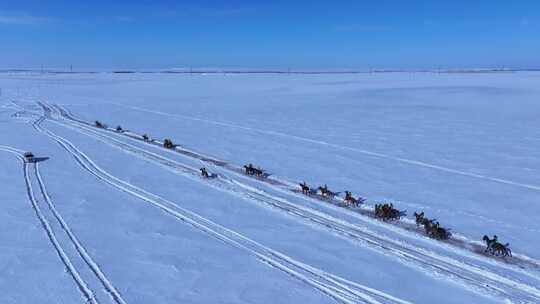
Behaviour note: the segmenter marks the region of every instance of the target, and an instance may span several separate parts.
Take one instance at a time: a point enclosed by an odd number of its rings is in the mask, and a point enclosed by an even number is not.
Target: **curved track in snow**
[[[42,178],[39,168],[39,163],[35,163],[34,167],[35,175],[37,179],[41,193],[47,204],[50,210],[64,231],[67,235],[80,256],[98,279],[114,301],[119,304],[126,304],[120,293],[89,254],[86,249],[61,215],[50,197]]]
[[[23,174],[26,185],[26,192],[32,207],[51,244],[54,248],[67,271],[73,279],[76,285],[84,297],[86,303],[97,304],[99,303],[92,290],[89,288],[88,283],[82,276],[80,272],[74,265],[70,257],[67,252],[70,246],[62,245],[54,231],[50,222],[44,214],[35,195],[30,176],[30,172],[29,168],[32,164],[26,161],[21,150],[5,146],[0,146],[0,151],[11,153],[20,160],[23,166]]]
[[[273,268],[278,269],[314,288],[341,303],[362,303],[375,304],[379,303],[398,304],[407,304],[408,302],[360,284],[332,274],[303,263],[254,241],[234,231],[215,223],[181,207],[177,204],[113,176],[100,167],[96,163],[69,141],[44,128],[39,124],[43,121],[43,117],[36,121],[33,125],[36,130],[57,142],[62,148],[72,155],[78,164],[85,170],[101,181],[120,191],[135,197],[161,210],[179,220],[223,242],[247,252]]]
[[[460,261],[415,247],[404,243],[381,236],[367,229],[309,208],[298,206],[283,199],[251,187],[236,180],[222,175],[216,180],[210,183],[215,187],[220,188],[279,209],[349,239],[360,242],[384,254],[390,254],[403,262],[422,269],[430,274],[438,276],[442,275],[447,278],[458,281],[465,287],[481,293],[516,302],[527,303],[535,303],[540,301],[540,290],[536,287],[527,284],[496,271]],[[57,119],[52,120],[110,145],[158,164],[180,174],[201,180],[198,176],[198,170],[165,157],[119,140],[85,125],[78,125]],[[44,104],[46,115],[50,116],[52,109]]]

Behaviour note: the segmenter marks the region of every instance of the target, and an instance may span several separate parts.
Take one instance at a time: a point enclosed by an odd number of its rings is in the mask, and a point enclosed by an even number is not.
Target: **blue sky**
[[[296,69],[428,68],[441,67],[540,67],[540,1],[360,1],[158,1],[135,1],[113,0],[78,1],[0,0],[0,68],[29,67],[68,67],[71,63],[77,68],[154,68],[177,67],[222,67]]]

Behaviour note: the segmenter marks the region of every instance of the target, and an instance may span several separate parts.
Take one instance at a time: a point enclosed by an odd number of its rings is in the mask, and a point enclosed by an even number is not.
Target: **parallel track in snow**
[[[302,207],[244,184],[236,180],[219,176],[218,180],[210,183],[215,187],[241,195],[255,201],[277,208],[339,235],[366,245],[384,254],[389,254],[408,264],[419,267],[430,274],[442,275],[450,279],[459,281],[465,287],[481,293],[523,303],[535,303],[540,301],[540,290],[518,280],[479,266],[470,264],[418,248],[381,236],[364,228],[307,207]],[[57,120],[53,121],[80,132],[124,151],[138,156],[184,175],[201,180],[198,176],[198,170],[160,155],[121,141],[91,127],[71,124]],[[43,105],[47,115],[51,115],[51,108]]]
[[[243,168],[219,159],[179,146],[169,149],[164,148],[162,142],[155,140],[150,142],[144,141],[141,135],[131,132],[124,132],[120,133],[110,128],[100,129],[89,123],[83,120],[78,118],[68,110],[58,105],[47,105],[37,102],[43,109],[47,108],[52,109],[58,114],[58,118],[65,121],[77,123],[80,128],[86,126],[88,130],[98,131],[104,133],[112,134],[119,137],[123,137],[135,142],[142,143],[150,147],[158,148],[165,152],[172,153],[177,153],[186,157],[198,160],[210,166],[225,169],[233,173],[242,178],[248,177],[244,172]],[[340,208],[333,209],[351,215],[364,221],[366,216],[375,219],[374,209],[366,206],[360,208],[344,207],[341,199],[328,199],[317,194],[303,195],[298,189],[298,183],[272,176],[268,178],[264,178],[250,177],[252,180],[269,185],[275,190],[291,195],[299,196],[303,199],[318,203],[322,202],[325,207],[332,205]],[[470,252],[475,252],[477,258],[488,258],[499,265],[513,265],[522,269],[527,269],[532,270],[537,273],[540,271],[540,262],[534,259],[521,254],[515,254],[511,260],[504,260],[503,264],[499,262],[498,258],[484,253],[484,245],[461,236],[459,237],[452,237],[448,240],[438,242]],[[386,222],[413,233],[425,235],[422,229],[418,229],[416,225],[407,221]],[[479,220],[483,221],[490,219],[479,216]],[[499,223],[502,225],[508,225],[508,223]]]
[[[107,292],[114,301],[119,304],[127,304],[117,289],[107,277],[96,262],[93,259],[70,227],[58,211],[47,190],[43,181],[39,168],[39,163],[35,163],[34,168],[34,172],[38,182],[41,193],[49,208],[63,230],[68,236],[79,255],[101,283]]]
[[[227,244],[247,252],[266,264],[287,274],[299,280],[341,303],[361,303],[376,304],[380,303],[397,304],[408,304],[408,302],[360,284],[332,274],[300,262],[280,252],[274,250],[256,242],[234,231],[224,227],[181,207],[177,204],[120,179],[100,168],[96,163],[69,141],[44,128],[40,124],[44,119],[40,118],[33,124],[37,131],[56,141],[61,147],[74,157],[76,161],[81,167],[99,180],[122,192],[137,198],[163,211],[169,215]]]
[[[251,127],[237,125],[232,123],[216,121],[183,115],[173,114],[150,110],[144,108],[132,106],[128,106],[117,103],[110,103],[117,106],[139,111],[161,115],[180,118],[184,119],[212,124],[224,127],[245,130],[255,132],[262,134],[277,136],[303,142],[329,147],[335,149],[356,152],[372,157],[404,163],[409,165],[431,169],[451,174],[464,176],[522,188],[536,191],[540,191],[540,185],[532,184],[522,183],[507,179],[480,174],[442,166],[422,161],[394,156],[386,154],[337,144],[305,137]]]
[[[64,265],[67,271],[73,279],[77,287],[82,294],[85,300],[85,303],[95,304],[99,303],[93,292],[89,287],[87,281],[82,276],[79,270],[74,265],[72,261],[67,252],[70,250],[69,246],[62,245],[52,227],[51,223],[44,214],[36,197],[31,181],[29,168],[32,164],[25,161],[22,151],[10,147],[0,146],[0,151],[11,153],[19,159],[23,165],[23,174],[26,186],[26,192],[31,205],[40,223],[46,234],[48,239]]]
[[[86,126],[92,129],[123,137],[138,142],[142,142],[146,145],[161,149],[170,153],[177,153],[184,156],[202,161],[208,165],[223,168],[238,175],[245,177],[243,168],[219,159],[193,151],[181,146],[174,147],[174,149],[165,149],[160,141],[156,140],[149,142],[144,141],[141,135],[131,132],[126,132],[120,133],[110,128],[98,129],[93,125],[83,120],[78,118],[68,110],[58,105],[47,106],[47,107],[52,108],[59,114],[58,118],[72,122],[76,122],[82,126]],[[281,191],[285,190],[296,194],[300,193],[297,182],[292,182],[283,178],[278,178],[273,175],[268,178],[260,178],[252,177],[260,182],[268,184],[277,190]],[[374,218],[375,217],[373,208],[355,208],[349,207],[343,208],[343,201],[339,199],[327,199],[317,194],[316,195],[310,194],[309,198],[341,207],[339,211],[350,211]],[[467,248],[485,256],[482,244],[462,238],[457,239],[453,238],[445,242],[461,248]],[[521,267],[527,267],[533,269],[540,270],[540,262],[522,255],[515,255],[514,261]],[[415,225],[406,224],[404,221],[398,221],[396,225],[411,231],[419,232]],[[468,216],[472,216],[481,221],[492,221],[494,220],[478,215],[472,215],[465,213],[461,213]],[[507,226],[524,229],[523,227],[517,226],[503,222],[496,222],[502,226]],[[538,232],[534,228],[531,232]]]
[[[47,112],[50,118],[52,112],[56,113],[57,120],[52,121],[61,120],[80,129],[86,130],[98,135],[104,135],[111,134],[117,137],[121,137],[129,139],[134,142],[141,143],[150,147],[156,148],[169,153],[177,153],[185,157],[195,159],[200,161],[215,168],[223,168],[241,178],[248,178],[251,180],[266,184],[276,190],[289,195],[294,195],[303,199],[322,204],[327,208],[331,205],[336,206],[335,210],[352,215],[361,220],[366,220],[365,216],[375,219],[374,210],[371,208],[358,208],[344,207],[343,202],[339,199],[327,199],[319,195],[315,195],[311,194],[307,196],[300,193],[297,183],[291,182],[285,179],[273,177],[265,178],[249,177],[244,174],[243,168],[215,158],[179,146],[172,149],[168,149],[164,148],[161,142],[157,141],[148,142],[143,140],[141,135],[130,132],[119,133],[109,128],[100,129],[89,123],[77,118],[68,110],[58,105],[49,105],[38,102],[42,109]],[[504,263],[499,262],[495,257],[484,254],[484,247],[476,242],[470,240],[463,237],[453,238],[445,241],[439,241],[439,244],[445,244],[469,252],[473,252],[477,255],[475,258],[488,258],[500,266],[511,265],[524,269],[528,269],[537,272],[540,270],[540,263],[532,258],[519,254],[515,254],[511,260],[504,260]],[[387,222],[387,223],[410,232],[424,235],[423,230],[419,229],[415,224],[405,221]],[[110,136],[106,136],[110,139],[118,141]],[[538,278],[535,274],[531,276]]]

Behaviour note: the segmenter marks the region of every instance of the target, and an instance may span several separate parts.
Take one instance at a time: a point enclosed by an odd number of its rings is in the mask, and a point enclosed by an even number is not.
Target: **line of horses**
[[[414,214],[416,221],[416,226],[424,226],[425,234],[431,237],[440,240],[446,240],[450,238],[452,234],[451,235],[450,229],[441,227],[438,221],[434,219],[430,219],[426,217],[423,211],[419,213],[415,212]]]
[[[419,213],[415,212],[414,214],[418,228],[423,226],[425,234],[430,237],[439,240],[448,240],[452,235],[450,229],[442,227],[436,219],[430,219],[426,217],[423,211]],[[395,221],[399,220],[406,215],[406,211],[396,209],[392,203],[382,203],[380,204],[375,204],[374,213],[375,218],[385,221]],[[482,240],[487,244],[484,252],[497,256],[505,257],[512,256],[511,250],[509,247],[509,243],[503,244],[499,242],[496,235],[491,239],[485,234]],[[313,195],[326,200],[332,200],[339,196],[340,192],[330,190],[326,184],[312,189],[305,181],[299,184],[301,192],[306,195]],[[351,191],[344,191],[344,196],[341,201],[345,207],[359,207],[365,203],[366,199],[361,197],[354,197]],[[269,176],[264,170],[250,163],[243,166],[245,174],[251,176],[259,178],[265,178]],[[215,173],[210,174],[206,168],[200,168],[201,176],[208,179],[218,177]],[[163,148],[172,149],[178,146],[173,143],[171,139],[167,138],[163,140]],[[107,129],[107,126],[96,119],[94,126],[103,129]],[[146,134],[142,134],[142,140],[146,142],[155,142]],[[114,131],[121,133],[126,131],[119,125]]]
[[[448,240],[452,237],[451,229],[442,227],[438,221],[434,219],[428,219],[423,211],[419,213],[414,212],[417,227],[424,227],[424,233],[429,237],[439,240]],[[385,221],[395,221],[399,220],[406,215],[406,211],[395,208],[392,203],[383,203],[374,205],[374,216],[379,219]],[[326,184],[312,189],[305,181],[299,184],[302,193],[306,195],[314,195],[321,199],[332,200],[339,196],[340,192],[330,190]],[[511,251],[508,243],[503,245],[499,243],[496,236],[492,239],[484,235],[483,239],[486,244],[486,248],[484,252],[497,256],[506,257],[511,255]],[[358,207],[365,203],[365,199],[361,197],[355,198],[350,191],[344,191],[344,197],[342,201],[346,207]],[[264,170],[255,167],[251,164],[244,166],[246,174],[259,177],[263,174]]]

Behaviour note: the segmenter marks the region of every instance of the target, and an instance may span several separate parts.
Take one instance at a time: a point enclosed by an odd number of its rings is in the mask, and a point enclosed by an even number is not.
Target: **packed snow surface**
[[[0,185],[0,303],[400,303],[540,303],[540,73],[528,72],[497,73],[389,73],[308,75],[290,74],[62,74],[0,73]],[[450,241],[430,239],[414,222],[413,213],[422,211],[453,232]],[[400,221],[386,222],[373,218],[373,206],[384,201],[408,213]],[[484,253],[483,235],[494,236],[512,249],[513,257],[496,257]],[[324,184],[341,194],[334,201],[299,193],[300,181],[315,187]],[[367,200],[360,208],[345,207],[341,200],[345,189]],[[241,167],[249,162],[266,170],[268,177],[256,178],[244,175]],[[165,150],[160,143],[168,137],[179,147]],[[204,179],[198,172],[204,166],[216,178]],[[31,163],[22,154],[32,151],[36,161]],[[96,119],[109,127],[100,129],[93,126]],[[143,142],[141,134],[148,134],[155,142]],[[127,132],[114,132],[118,125]]]

